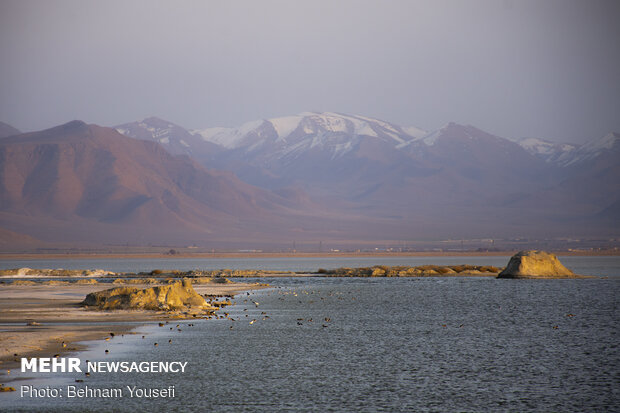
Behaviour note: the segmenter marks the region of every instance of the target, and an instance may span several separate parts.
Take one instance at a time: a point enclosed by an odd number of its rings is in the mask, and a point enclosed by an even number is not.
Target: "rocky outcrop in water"
[[[134,287],[121,287],[90,293],[81,304],[84,306],[94,307],[104,310],[129,309],[158,310],[168,311],[177,310],[199,309],[204,310],[214,310],[215,308],[209,305],[193,288],[190,280],[183,280],[168,285],[158,286],[150,288],[142,289]]]
[[[494,276],[498,274],[501,269],[491,266],[457,265],[450,266],[426,265],[413,267],[377,265],[379,266],[353,268],[319,269],[317,273],[332,277],[422,277],[455,276]]]
[[[511,257],[507,266],[498,276],[498,278],[570,278],[577,277],[573,272],[562,265],[555,255],[544,251],[529,250],[520,252]]]

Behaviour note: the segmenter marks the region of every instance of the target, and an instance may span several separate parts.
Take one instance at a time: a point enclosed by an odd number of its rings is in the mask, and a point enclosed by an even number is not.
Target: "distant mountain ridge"
[[[217,155],[201,159],[203,163],[218,169],[231,170],[243,180],[257,186],[274,190],[282,188],[301,188],[311,199],[373,218],[384,217],[411,223],[423,217],[439,226],[448,225],[450,215],[466,214],[473,227],[489,232],[508,223],[528,222],[527,226],[537,226],[544,233],[545,224],[558,229],[559,223],[577,219],[589,221],[603,210],[608,210],[620,196],[618,189],[597,181],[592,172],[606,155],[613,156],[614,136],[594,140],[586,145],[558,144],[538,139],[511,140],[489,134],[472,126],[449,123],[436,131],[426,132],[418,128],[401,126],[364,116],[335,113],[304,112],[298,115],[249,122],[235,128],[209,128],[191,132],[218,146]],[[607,183],[616,176],[615,168],[603,169]],[[595,192],[604,188],[605,200]],[[491,225],[489,217],[495,217],[496,224]]]
[[[171,122],[155,117],[150,117],[139,121],[131,122],[116,126],[115,129],[120,133],[127,136],[138,139],[156,142],[163,145],[171,154],[184,154],[200,159],[208,158],[214,153],[218,152],[218,146],[206,141],[196,134],[191,133],[182,127]]]
[[[22,133],[17,129],[6,123],[2,122],[0,122],[0,138],[6,137],[18,134]]]
[[[247,240],[254,242],[271,239],[305,217],[297,215],[306,208],[303,201],[288,198],[241,182],[231,172],[209,170],[189,158],[170,155],[160,144],[129,138],[110,128],[74,121],[43,131],[0,138],[0,227],[51,242],[61,241],[150,243],[159,241],[192,242]],[[266,227],[264,222],[272,222],[273,228]]]
[[[620,231],[620,135],[615,132],[580,146],[529,139],[516,142],[484,132],[474,126],[451,123],[431,132],[357,115],[307,112],[298,115],[251,122],[236,128],[214,128],[193,132],[173,123],[153,117],[109,128],[74,121],[48,130],[0,138],[0,236],[10,234],[26,243],[57,243],[60,238],[69,242],[150,244],[170,242],[177,244],[263,246],[325,240],[353,245],[380,240],[405,240],[528,236],[541,237],[616,237]]]
[[[228,149],[233,149],[244,146],[253,146],[257,144],[254,136],[258,137],[260,143],[265,143],[269,141],[299,145],[307,136],[320,136],[326,138],[336,139],[340,136],[368,136],[401,144],[426,134],[423,130],[413,127],[404,128],[384,121],[358,115],[350,115],[335,113],[304,112],[298,115],[249,122],[237,128],[209,128],[195,132],[203,136],[206,140],[220,145]],[[326,144],[326,141],[312,141],[316,145]],[[341,151],[346,148],[338,147]]]
[[[201,160],[212,159],[218,152],[234,150],[254,153],[269,152],[273,158],[293,158],[307,150],[318,147],[327,147],[334,158],[341,156],[354,147],[361,137],[368,137],[390,142],[398,149],[422,142],[431,147],[439,132],[453,123],[449,123],[437,130],[428,132],[422,129],[412,126],[405,127],[370,117],[329,112],[305,112],[297,115],[252,121],[235,128],[213,127],[191,131],[173,123],[154,117],[114,127],[121,133],[131,137],[159,142],[165,146],[168,151],[175,154],[186,154]],[[612,132],[600,138],[594,138],[582,145],[567,143],[558,143],[539,138],[506,139],[515,142],[529,153],[551,164],[562,166],[569,166],[594,158],[612,147],[620,135]]]
[[[612,132],[599,139],[591,140],[582,145],[574,150],[573,155],[569,161],[565,163],[566,166],[578,164],[588,161],[594,160],[599,157],[603,156],[607,156],[610,154],[620,155],[620,134]]]
[[[609,151],[617,151],[620,146],[620,134],[611,132],[600,138],[591,140],[582,145],[562,143],[555,143],[541,139],[535,138],[525,138],[517,140],[517,143],[529,152],[539,157],[547,162],[561,166],[567,166],[576,165],[583,162],[594,159],[603,154]]]

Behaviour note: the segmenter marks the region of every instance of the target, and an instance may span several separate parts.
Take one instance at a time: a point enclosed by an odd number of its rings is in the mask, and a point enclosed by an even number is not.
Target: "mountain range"
[[[111,243],[128,243],[134,245],[160,243],[225,245],[229,242],[260,239],[266,241],[291,226],[297,227],[306,218],[299,212],[310,208],[306,205],[242,182],[232,172],[209,170],[186,156],[175,156],[167,152],[161,144],[129,138],[112,129],[74,121],[44,131],[10,136],[0,139],[0,228],[19,234],[26,234],[47,242],[62,241],[84,244]],[[273,225],[277,230],[265,231],[267,225]]]
[[[215,248],[278,247],[297,241],[301,244],[329,241],[339,245],[366,245],[377,242],[455,238],[550,237],[612,237],[618,235],[620,216],[620,135],[612,133],[581,145],[554,143],[540,139],[510,140],[490,134],[472,126],[452,123],[431,132],[357,115],[308,112],[298,115],[250,122],[235,128],[211,128],[195,131],[155,117],[108,128],[75,121],[43,131],[23,134],[3,123],[0,129],[0,237],[19,235],[31,244],[33,240],[97,245],[107,243],[197,245]]]
[[[371,217],[390,217],[410,222],[420,219],[424,222],[436,218],[447,221],[448,225],[437,224],[436,230],[444,226],[455,228],[454,221],[467,216],[479,231],[484,220],[489,222],[485,231],[492,232],[511,221],[529,223],[513,230],[526,234],[532,231],[526,227],[536,222],[542,233],[557,234],[567,230],[556,222],[588,222],[596,226],[601,213],[605,214],[620,199],[619,170],[620,135],[612,133],[581,145],[554,143],[540,139],[511,140],[489,134],[472,126],[451,123],[431,133],[414,127],[404,127],[368,117],[331,113],[308,112],[293,116],[249,122],[236,128],[212,128],[185,132],[203,137],[195,149],[186,146],[187,152],[203,163],[219,169],[232,171],[244,181],[266,189],[297,188],[314,200]],[[205,142],[217,145],[215,150],[205,149]],[[153,122],[145,127],[159,131]],[[181,137],[167,136],[172,143]]]

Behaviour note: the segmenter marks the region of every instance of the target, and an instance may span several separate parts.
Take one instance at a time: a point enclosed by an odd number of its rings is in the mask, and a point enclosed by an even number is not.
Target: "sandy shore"
[[[112,333],[116,335],[126,334],[143,322],[159,320],[167,318],[166,313],[150,311],[100,311],[83,309],[79,304],[88,293],[115,287],[110,284],[80,285],[73,284],[56,286],[42,285],[27,286],[6,284],[0,284],[0,382],[7,370],[15,368],[20,358],[26,356],[31,357],[39,355],[48,357],[65,352],[76,351],[82,349],[75,342],[103,339]],[[214,283],[193,286],[199,294],[220,295],[233,295],[244,291],[265,287],[246,283],[234,283],[222,284]],[[152,287],[152,285],[135,285],[142,288]],[[41,325],[26,325],[33,322]]]

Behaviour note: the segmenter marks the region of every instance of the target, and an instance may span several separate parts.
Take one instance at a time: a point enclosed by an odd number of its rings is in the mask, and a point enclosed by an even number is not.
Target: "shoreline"
[[[150,253],[146,252],[142,253],[87,253],[83,252],[73,253],[0,253],[0,262],[4,260],[69,259],[150,259],[154,258],[171,259],[220,259],[275,258],[311,258],[350,257],[355,258],[366,257],[370,258],[387,257],[441,257],[512,256],[520,250],[515,250],[501,251],[427,251],[405,252],[329,252],[325,253],[313,252],[206,252],[167,254],[156,252]],[[559,256],[620,256],[620,250],[583,251],[577,250],[547,250],[552,253]]]
[[[128,334],[134,329],[146,323],[169,320],[194,320],[190,316],[183,317],[165,312],[141,310],[125,310],[103,311],[85,309],[79,304],[89,293],[122,286],[145,288],[153,287],[154,283],[135,283],[116,285],[111,283],[82,284],[75,282],[62,284],[37,281],[33,284],[23,284],[23,281],[7,276],[2,276],[0,286],[0,379],[6,380],[6,371],[18,366],[20,357],[50,356],[83,350],[86,346],[77,345],[78,342],[102,340],[117,335]],[[226,274],[226,278],[237,278],[238,281],[227,283],[211,282],[207,283],[193,283],[193,287],[198,294],[214,296],[229,296],[252,290],[266,288],[264,284],[243,282],[243,278],[289,277],[303,278],[308,277],[332,277],[336,274],[315,273],[263,272],[239,275]],[[470,273],[464,272],[460,274],[443,275],[438,273],[427,274],[431,276],[472,276],[495,277],[497,273]],[[31,279],[37,276],[24,276]]]
[[[316,277],[327,278],[336,277],[355,278],[378,277],[475,277],[496,278],[502,269],[491,266],[459,265],[385,266],[377,265],[372,267],[321,269],[315,273],[259,270],[221,270],[198,272],[190,271],[185,273],[180,271],[141,273],[111,274],[96,278],[110,278],[109,282],[82,282],[79,278],[92,278],[92,274],[75,276],[49,274],[44,277],[36,274],[11,276],[7,274],[0,277],[0,382],[9,383],[17,379],[9,376],[10,369],[17,367],[21,357],[56,357],[67,353],[83,351],[98,340],[109,340],[118,335],[133,334],[132,330],[151,323],[174,320],[178,322],[208,318],[195,315],[145,310],[121,310],[103,311],[84,308],[80,304],[89,293],[123,286],[128,287],[149,288],[157,284],[164,284],[172,278],[180,279],[191,273],[194,291],[203,296],[221,297],[234,295],[256,289],[268,288],[266,284],[244,282],[243,278],[291,277],[295,278]],[[471,252],[458,254],[435,252],[432,256],[427,253],[323,254],[315,253],[293,254],[263,253],[231,253],[223,255],[229,258],[243,257],[331,257],[440,256],[505,256],[510,252]],[[57,281],[23,281],[19,278],[39,278],[76,278],[77,282]],[[158,254],[163,258],[175,259],[205,257],[205,254],[180,254],[170,255]],[[105,258],[105,255],[53,255],[58,258]],[[564,278],[597,278],[578,275]],[[214,258],[223,254],[206,254],[207,257]],[[123,257],[136,257],[133,253]],[[226,280],[231,278],[239,280],[232,282]],[[573,255],[585,255],[572,251]],[[153,259],[153,253],[145,256]]]
[[[19,378],[11,377],[9,371],[18,367],[21,357],[50,357],[86,350],[90,343],[128,334],[143,325],[157,322],[195,320],[199,319],[182,317],[164,312],[141,310],[122,310],[108,311],[90,310],[78,305],[88,293],[118,286],[107,284],[83,285],[72,284],[64,285],[16,285],[6,284],[0,286],[0,383],[7,384]],[[197,293],[218,296],[234,295],[248,291],[268,287],[252,283],[234,282],[225,284],[198,284],[193,286]],[[152,285],[135,285],[142,288],[152,287]],[[29,325],[33,320],[38,325]]]

